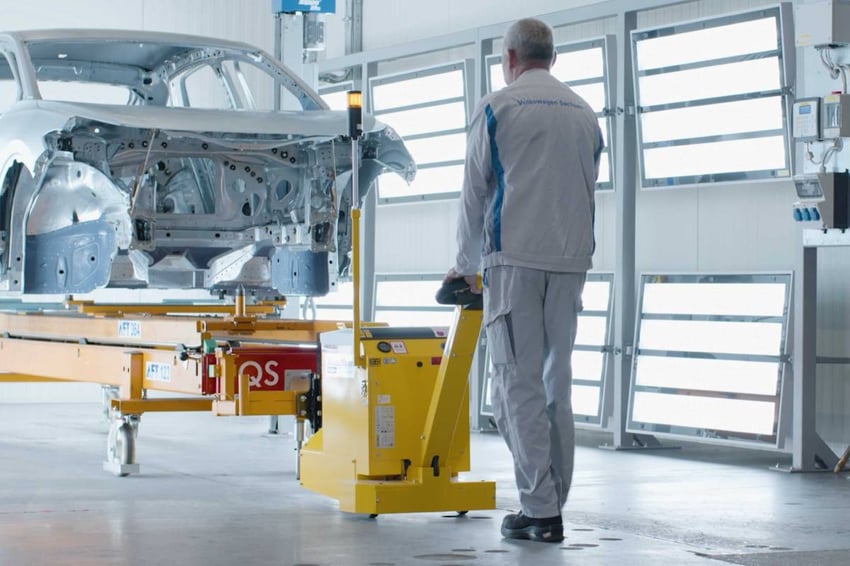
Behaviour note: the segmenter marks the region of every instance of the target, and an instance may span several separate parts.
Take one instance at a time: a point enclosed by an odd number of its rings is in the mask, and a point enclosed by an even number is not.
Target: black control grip
[[[465,281],[464,277],[458,277],[443,284],[436,293],[436,299],[437,303],[447,305],[480,306],[483,302],[482,294],[473,293],[469,284]]]

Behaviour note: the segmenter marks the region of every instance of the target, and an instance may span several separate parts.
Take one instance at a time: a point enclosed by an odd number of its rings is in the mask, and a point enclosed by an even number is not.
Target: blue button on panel
[[[804,221],[808,221],[812,220],[810,211],[807,207],[806,209],[802,209],[802,216]]]
[[[802,213],[800,209],[796,207],[793,211],[793,216],[795,221],[800,222],[802,221]]]
[[[821,216],[818,209],[816,208],[812,208],[811,211],[811,215],[813,220],[820,220]]]

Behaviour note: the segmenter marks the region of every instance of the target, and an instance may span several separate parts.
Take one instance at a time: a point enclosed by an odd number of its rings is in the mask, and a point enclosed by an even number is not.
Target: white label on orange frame
[[[139,338],[141,335],[141,325],[140,321],[130,320],[120,320],[117,324],[117,328],[118,336],[123,337]]]
[[[153,381],[170,382],[171,380],[170,370],[171,368],[169,364],[152,362],[146,362],[145,369],[145,379]]]

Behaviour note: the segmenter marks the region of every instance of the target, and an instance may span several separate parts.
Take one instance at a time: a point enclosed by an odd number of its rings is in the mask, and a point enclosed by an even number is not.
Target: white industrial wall
[[[817,355],[827,357],[850,357],[850,289],[846,276],[850,271],[850,249],[846,248],[821,249],[818,254],[818,336]],[[817,371],[818,380],[817,403],[817,423],[819,432],[830,445],[839,452],[850,443],[850,365],[819,365]],[[813,48],[798,51],[797,66],[807,78],[806,83],[798,85],[797,97],[822,96],[842,88],[840,81],[830,80],[825,69]],[[850,155],[845,142],[845,148],[838,157],[839,170],[850,169]],[[836,62],[850,65],[850,47],[836,50]],[[818,170],[816,166],[807,163],[806,172]]]
[[[637,192],[637,271],[661,270],[672,271],[739,271],[792,269],[799,239],[796,226],[791,220],[790,204],[794,199],[793,183],[781,181]],[[370,49],[533,15],[595,3],[584,1],[534,0],[520,3],[473,0],[462,2],[443,0],[421,3],[392,0],[369,0],[364,3],[364,49]],[[457,202],[421,204],[403,204],[379,207],[377,232],[376,271],[441,271],[453,262],[455,250],[454,237]],[[639,27],[649,27],[683,21],[775,3],[768,0],[705,0],[647,12],[639,18]],[[614,269],[616,219],[612,192],[598,195],[597,240],[598,248],[594,263],[598,270]],[[617,32],[611,20],[582,25],[582,37],[559,37],[563,42]],[[338,49],[329,38],[328,57]]]
[[[727,272],[792,271],[795,267],[801,243],[800,226],[792,221],[791,206],[796,197],[791,180],[771,182],[740,183],[668,190],[638,191],[636,199],[636,268],[638,272],[658,271],[671,272],[723,271]],[[549,0],[527,0],[523,2],[483,0],[411,2],[394,0],[365,0],[364,5],[364,50],[371,50],[496,23],[604,2]],[[400,205],[380,207],[377,216],[376,271],[441,271],[453,263],[457,203],[434,203],[425,205]],[[850,324],[846,275],[850,266],[850,249],[821,251],[819,277],[819,356],[849,356],[850,337],[846,330]],[[835,450],[843,450],[850,438],[850,373],[847,366],[818,366],[817,430]],[[637,27],[650,28],[778,3],[770,0],[705,0],[677,4],[640,13]],[[596,270],[612,270],[615,266],[617,220],[613,193],[598,196]],[[558,36],[559,41],[579,40],[617,31],[611,19],[574,26],[573,37]],[[327,57],[343,55],[344,45],[329,36]],[[805,95],[828,93],[837,85],[824,83]],[[800,64],[818,65],[812,52],[801,58]]]
[[[799,241],[799,226],[792,221],[791,204],[795,199],[794,186],[789,180],[749,183],[735,183],[702,187],[665,190],[639,191],[637,195],[636,244],[636,271],[789,271],[793,269]],[[647,28],[745,10],[778,2],[764,0],[707,0],[676,5],[639,14],[638,27]]]
[[[791,219],[790,204],[794,198],[794,189],[790,181],[667,190],[640,191],[637,196],[637,220],[636,263],[638,271],[714,271],[791,270],[799,237]],[[585,1],[533,0],[521,3],[489,0],[410,2],[391,0],[369,0],[364,2],[364,49],[368,50],[514,19],[598,3]],[[454,262],[454,229],[457,212],[456,201],[426,204],[404,204],[379,207],[377,219],[376,271],[442,271]],[[639,27],[649,27],[694,19],[775,3],[768,0],[706,0],[677,5],[640,14]],[[601,193],[597,200],[597,251],[594,261],[596,270],[613,270],[615,265],[617,219],[614,193]],[[573,37],[559,33],[558,41],[579,40],[616,32],[615,22],[609,19],[577,26]],[[329,34],[327,56],[341,55],[345,45],[332,41],[342,36]]]
[[[210,36],[252,43],[272,52],[274,38],[274,27],[270,0],[126,0],[122,1],[106,0],[28,0],[24,2],[13,0],[0,0],[3,15],[0,21],[0,29],[7,30],[55,28],[104,28],[140,30],[166,31]]]

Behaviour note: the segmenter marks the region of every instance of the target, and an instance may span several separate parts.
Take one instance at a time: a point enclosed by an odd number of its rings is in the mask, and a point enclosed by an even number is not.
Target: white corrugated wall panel
[[[274,18],[272,13],[270,0],[181,0],[177,3],[173,0],[144,0],[143,29],[184,33],[209,36],[250,43],[272,53],[274,46]]]
[[[23,2],[12,0],[1,0],[0,5],[3,9],[2,20],[0,29],[9,30],[58,28],[96,28],[141,29],[145,3],[140,1],[130,2],[117,2],[113,0],[77,0],[73,2],[54,0],[30,0]]]
[[[364,49],[372,49],[460,31],[480,26],[499,23],[530,16],[598,3],[601,0],[527,0],[523,2],[482,0],[436,0],[425,2],[417,2],[393,0],[368,0],[364,3]]]

